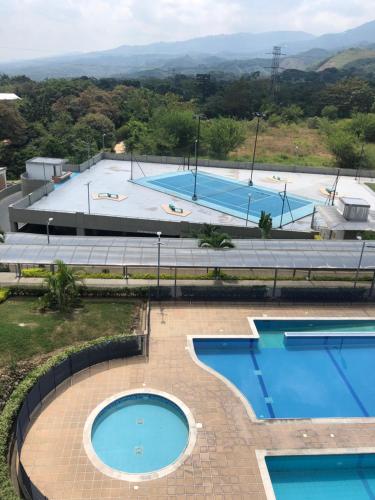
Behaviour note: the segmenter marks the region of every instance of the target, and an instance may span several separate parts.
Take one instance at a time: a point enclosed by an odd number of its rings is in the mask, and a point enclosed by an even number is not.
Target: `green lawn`
[[[0,368],[12,362],[26,359],[39,354],[44,354],[80,341],[89,340],[103,336],[120,334],[128,330],[133,320],[137,307],[136,303],[116,300],[116,302],[106,301],[83,301],[83,307],[68,315],[57,313],[48,313],[42,314],[37,311],[38,301],[34,299],[12,299],[0,304]]]

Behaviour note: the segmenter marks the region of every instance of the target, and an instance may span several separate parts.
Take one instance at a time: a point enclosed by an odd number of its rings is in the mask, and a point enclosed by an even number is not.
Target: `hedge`
[[[282,287],[281,292],[280,299],[291,300],[301,302],[307,301],[318,302],[359,302],[365,300],[365,295],[369,291],[365,288],[348,288],[344,287],[330,288],[294,288]]]
[[[14,488],[9,474],[8,457],[8,450],[12,429],[17,417],[19,411],[26,396],[41,376],[45,374],[54,366],[58,364],[73,354],[90,347],[111,341],[125,340],[132,340],[132,335],[118,335],[110,337],[102,337],[73,347],[69,347],[63,352],[50,358],[44,363],[31,371],[15,389],[8,400],[0,416],[0,498],[3,500],[20,500]]]

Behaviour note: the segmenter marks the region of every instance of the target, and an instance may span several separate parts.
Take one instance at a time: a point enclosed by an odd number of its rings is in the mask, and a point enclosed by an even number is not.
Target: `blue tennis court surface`
[[[246,219],[249,199],[249,195],[251,195],[249,215],[249,220],[253,222],[258,223],[262,210],[271,214],[274,227],[278,227],[280,223],[285,224],[289,223],[313,213],[315,202],[301,197],[287,195],[284,201],[283,186],[280,186],[280,191],[273,190],[257,186],[249,186],[245,183],[223,177],[201,172],[197,173],[197,203],[212,209],[220,211],[239,218]],[[146,177],[136,180],[136,183],[186,200],[191,201],[193,196],[195,175],[192,171],[170,173],[151,177]]]

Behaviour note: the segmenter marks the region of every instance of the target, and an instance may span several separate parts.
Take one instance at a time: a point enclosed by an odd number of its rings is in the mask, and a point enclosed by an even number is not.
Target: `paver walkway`
[[[186,348],[186,335],[214,335],[249,334],[248,316],[342,316],[375,317],[375,307],[313,307],[301,306],[277,307],[242,305],[204,304],[196,305],[180,304],[176,305],[166,304],[160,307],[155,305],[152,311],[152,334],[149,362],[139,358],[115,361],[96,366],[74,377],[72,385],[63,387],[44,407],[34,421],[24,444],[21,459],[32,480],[48,498],[56,500],[81,499],[207,499],[245,499],[264,500],[266,497],[255,453],[257,449],[282,449],[368,447],[375,442],[375,424],[361,421],[345,423],[314,423],[310,420],[263,422],[251,422],[240,399],[218,378],[195,364]],[[90,412],[104,399],[118,392],[143,386],[172,393],[189,407],[198,423],[202,423],[193,453],[177,471],[161,479],[135,484],[112,479],[97,471],[86,456],[82,442],[83,425]]]

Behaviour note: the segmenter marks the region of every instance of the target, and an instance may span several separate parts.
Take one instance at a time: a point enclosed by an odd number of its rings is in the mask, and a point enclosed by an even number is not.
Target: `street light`
[[[102,149],[103,153],[105,149],[105,138],[107,134],[105,133],[103,133],[102,136]]]
[[[257,112],[253,114],[255,115],[253,116],[257,118],[256,134],[254,144],[253,155],[252,159],[251,174],[248,184],[249,186],[253,186],[253,175],[255,160],[257,144],[259,130],[260,120],[261,118],[265,118],[265,114],[258,112]]]
[[[87,193],[88,209],[88,214],[90,214],[91,213],[90,208],[90,185],[92,181],[88,181],[85,185],[87,186]]]
[[[364,253],[366,246],[369,248],[375,248],[375,246],[367,244],[368,243],[365,239],[362,244],[362,246],[359,260],[356,272],[354,284],[354,288],[356,288],[359,274],[361,266]],[[360,240],[362,239],[361,236],[358,236],[357,239]]]
[[[198,116],[197,114],[198,121],[197,134],[197,138],[195,141],[195,173],[194,186],[194,190],[192,198],[193,202],[197,200],[197,196],[196,192],[197,184],[198,163],[199,152],[200,138],[200,132],[201,120],[205,118],[205,116],[200,114]]]
[[[156,233],[158,238],[157,244],[158,248],[158,254],[157,273],[157,299],[159,299],[160,291],[160,261],[161,241],[161,237],[162,233],[163,232],[159,231]]]
[[[51,217],[50,217],[47,222],[47,227],[46,225],[47,233],[47,243],[49,246],[50,242],[50,232],[49,227],[51,223],[52,223],[54,219]]]
[[[248,203],[247,210],[246,223],[246,227],[248,226],[248,222],[249,214],[251,199],[251,194],[248,194]]]

